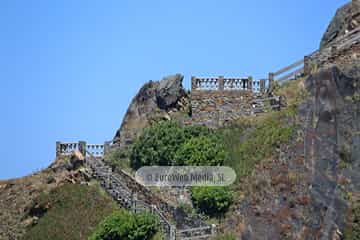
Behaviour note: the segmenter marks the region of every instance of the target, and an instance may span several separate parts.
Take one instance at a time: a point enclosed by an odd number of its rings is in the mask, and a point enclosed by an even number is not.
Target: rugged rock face
[[[186,112],[188,108],[189,98],[185,90],[182,85],[183,75],[177,74],[163,78],[161,81],[151,81],[145,84],[139,91],[132,101],[129,107],[121,125],[114,138],[115,146],[122,148],[133,142],[134,138],[140,134],[143,128],[147,127],[154,121],[165,119],[169,120],[177,112]]]
[[[359,0],[353,0],[353,2],[349,3],[338,9],[335,15],[327,29],[321,41],[321,48],[325,47],[339,37],[343,35],[347,32],[359,26],[360,22],[360,4]]]
[[[297,119],[299,126],[297,134],[288,145],[282,146],[278,156],[270,161],[266,161],[259,165],[246,182],[241,185],[244,186],[243,198],[232,212],[236,212],[228,221],[229,231],[235,223],[240,228],[235,230],[239,232],[243,239],[315,239],[343,239],[344,232],[348,225],[348,214],[354,201],[359,201],[358,195],[360,191],[359,180],[359,162],[360,98],[360,87],[360,65],[356,63],[340,69],[336,67],[323,70],[309,77],[306,81],[306,86],[310,96],[299,108]]]
[[[176,108],[176,105],[180,99],[182,97],[185,95],[185,91],[182,86],[183,76],[179,74],[171,76],[169,76],[160,81],[156,92],[156,96],[157,104],[160,109],[168,110],[172,108]]]

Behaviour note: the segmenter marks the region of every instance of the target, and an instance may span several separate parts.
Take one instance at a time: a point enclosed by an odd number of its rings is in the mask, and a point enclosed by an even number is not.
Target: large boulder
[[[359,27],[360,21],[360,4],[359,0],[353,0],[353,1],[343,6],[336,11],[336,13],[323,36],[321,41],[320,48],[324,48],[338,38],[343,35],[355,28]]]
[[[141,132],[145,127],[149,126],[152,122],[157,121],[162,119],[167,120],[171,119],[171,113],[187,110],[187,104],[189,104],[189,98],[182,84],[183,78],[181,74],[174,75],[168,76],[159,81],[150,81],[144,85],[133,99],[126,113],[120,128],[116,133],[114,139],[116,149],[117,148],[126,148]]]
[[[175,106],[179,99],[185,94],[184,90],[182,86],[183,76],[179,74],[174,75],[166,77],[161,81],[159,82],[159,86],[156,90],[156,96],[158,107],[162,109],[169,109]]]

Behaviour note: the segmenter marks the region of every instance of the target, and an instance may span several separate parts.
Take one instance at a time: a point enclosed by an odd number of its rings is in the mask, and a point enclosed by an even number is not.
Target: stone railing
[[[105,145],[103,144],[87,144],[86,147],[86,151],[89,152],[96,157],[100,157],[104,156],[105,150]]]
[[[251,77],[243,78],[224,78],[223,76],[215,77],[204,78],[196,77],[193,76],[191,79],[191,87],[192,91],[247,91],[252,91],[252,83],[253,81]]]
[[[62,142],[58,141],[57,143],[56,141],[56,156],[64,156],[69,155],[74,151],[78,150],[77,151],[81,152],[84,156],[87,156],[87,154],[91,154],[96,157],[103,157],[109,150],[112,144],[112,141],[107,141],[103,144],[89,144],[88,145],[86,141],[72,142]]]
[[[74,151],[79,150],[84,156],[86,152],[86,142],[82,141],[76,142],[58,142],[60,141],[56,142],[56,156],[65,155],[69,155]]]

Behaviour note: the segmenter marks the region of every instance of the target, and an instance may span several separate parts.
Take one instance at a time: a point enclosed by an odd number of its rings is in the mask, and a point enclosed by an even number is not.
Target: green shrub
[[[178,205],[178,209],[180,209],[180,210],[188,215],[193,215],[197,213],[195,211],[191,204],[185,203],[181,203]]]
[[[222,143],[221,139],[213,137],[205,136],[200,137],[192,138],[186,141],[178,151],[176,154],[175,159],[176,163],[180,165],[199,166],[215,166],[222,165],[228,155]]]
[[[186,157],[188,156],[188,152],[196,150],[194,148],[190,149],[188,142],[191,141],[195,141],[200,152],[204,152],[204,147],[213,146],[213,140],[206,139],[207,137],[211,138],[214,134],[214,132],[208,128],[197,126],[193,126],[181,127],[178,123],[171,121],[161,121],[163,122],[156,123],[150,127],[144,130],[143,134],[136,140],[132,149],[130,157],[131,163],[130,162],[132,168],[137,169],[143,166],[148,166],[157,165],[161,166],[182,165],[186,164]],[[214,160],[206,156],[202,156],[203,163],[207,159]],[[186,145],[186,151],[181,150]],[[221,156],[216,156],[212,158],[217,158]],[[204,141],[205,146],[201,145]],[[200,140],[193,140],[197,138]],[[194,159],[190,161],[195,161]]]
[[[221,216],[226,213],[230,206],[233,200],[233,192],[229,188],[225,187],[192,187],[191,192],[191,196],[195,207],[201,212],[211,217],[217,217]]]
[[[104,160],[112,166],[112,167],[122,169],[128,169],[130,166],[129,156],[130,154],[128,150],[116,150],[112,151],[104,157]]]
[[[143,166],[160,165],[164,166],[174,164],[174,157],[176,152],[181,145],[185,140],[185,136],[183,130],[176,123],[168,121],[170,122],[162,122],[155,124],[148,128],[144,130],[144,132],[135,143],[131,155],[131,168],[137,169]]]
[[[123,210],[118,210],[109,216],[100,224],[96,230],[89,239],[90,240],[145,240],[150,239],[156,234],[158,226],[158,222],[156,218],[151,214],[147,212],[140,214],[133,214],[127,211]]]

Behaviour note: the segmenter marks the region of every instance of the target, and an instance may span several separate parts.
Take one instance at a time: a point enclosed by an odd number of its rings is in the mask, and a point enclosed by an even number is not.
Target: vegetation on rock
[[[81,240],[86,239],[100,222],[117,208],[116,203],[96,186],[91,186],[72,184],[66,184],[46,194],[42,194],[36,201],[34,205],[36,209],[42,209],[42,215],[37,224],[29,229],[23,238],[27,240],[46,240],[50,239],[55,240]]]
[[[292,108],[296,107],[303,102],[303,101],[309,93],[306,91],[305,86],[305,77],[289,81],[284,83],[280,86],[276,81],[274,84],[274,95],[279,96],[285,97],[287,106],[292,107]]]
[[[230,206],[233,200],[234,193],[228,188],[224,187],[193,187],[191,190],[191,196],[195,207],[201,212],[209,216],[214,217],[219,217],[226,213]]]
[[[134,145],[130,156],[132,168],[137,169],[143,166],[160,165],[158,166],[185,165],[218,165],[222,163],[226,157],[225,148],[216,137],[216,133],[206,127],[194,126],[181,127],[178,123],[171,121],[163,121],[153,125],[145,130],[143,134],[138,138]]]
[[[359,240],[360,238],[360,204],[355,204],[357,205],[353,206],[351,213],[351,222],[350,222],[348,227],[345,232],[345,240]]]
[[[223,234],[219,235],[216,237],[215,236],[215,240],[234,240],[238,239],[232,234],[228,233],[227,234]]]
[[[202,137],[192,138],[184,143],[181,147],[176,154],[175,158],[175,162],[180,165],[197,166],[215,166],[222,165],[225,160],[226,160],[228,155],[221,141],[219,143],[219,138],[212,136],[200,136]]]
[[[157,232],[158,226],[158,222],[157,218],[153,215],[147,212],[140,214],[134,214],[129,212],[125,210],[116,211],[101,222],[94,233],[89,238],[89,240],[119,240],[117,239],[126,240],[146,240],[151,239]]]
[[[237,175],[238,179],[249,174],[253,170],[255,165],[260,161],[271,157],[277,148],[279,148],[281,144],[286,144],[289,140],[293,133],[295,126],[293,119],[295,112],[293,108],[287,108],[289,109],[279,112],[273,112],[255,119],[246,118],[242,119],[231,127],[223,129],[224,139],[226,149],[230,154],[230,156],[224,164],[233,168]]]
[[[126,149],[118,149],[112,151],[104,157],[104,161],[114,168],[122,169],[126,169],[125,170],[130,168],[130,162],[129,158],[130,152]]]

